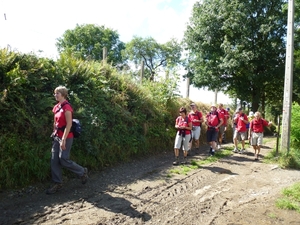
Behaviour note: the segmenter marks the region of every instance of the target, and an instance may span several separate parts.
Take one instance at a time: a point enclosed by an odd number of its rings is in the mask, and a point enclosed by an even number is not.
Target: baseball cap
[[[190,106],[196,106],[196,104],[195,103],[191,103]]]

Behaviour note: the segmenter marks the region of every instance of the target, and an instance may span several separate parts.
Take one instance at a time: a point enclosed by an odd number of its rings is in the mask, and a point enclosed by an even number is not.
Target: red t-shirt
[[[189,127],[189,125],[187,124],[191,123],[191,119],[189,117],[183,118],[180,116],[178,118],[177,116],[176,123],[178,126],[186,127]],[[186,136],[188,134],[191,134],[191,131],[186,129],[185,132]]]
[[[247,121],[248,121],[248,118],[246,114],[242,113],[243,114],[238,114],[235,120],[236,126],[236,130],[239,132],[245,132],[247,131],[246,124],[240,119],[242,118]]]
[[[217,127],[220,122],[221,118],[222,119],[224,120],[223,115],[218,113],[217,111],[213,111],[215,112],[211,112],[207,114],[206,118],[208,126]]]
[[[253,132],[258,133],[263,133],[264,129],[264,126],[268,126],[269,122],[268,124],[268,121],[265,120],[260,118],[260,119],[257,120],[255,117],[250,123],[250,127]]]
[[[219,109],[217,110],[220,116],[221,114],[223,119],[223,124],[221,125],[227,126],[227,121],[229,117],[229,115],[228,111],[222,108],[221,110]]]
[[[73,112],[73,110],[70,104],[66,104],[67,101],[66,101],[61,104],[59,103],[54,106],[52,111],[54,114],[54,118],[55,126],[56,128],[61,128],[65,126],[66,126],[67,122],[66,124],[65,112],[67,111],[71,111],[72,114]],[[63,131],[59,129],[58,129],[56,135],[60,138],[62,138],[63,134]],[[71,132],[70,131],[67,137],[68,138],[73,138],[73,133]],[[62,109],[61,106],[61,105],[63,105]]]
[[[198,111],[194,112],[193,111],[189,113],[188,117],[189,117],[191,121],[195,120],[193,119],[197,120],[201,120],[203,117],[202,113],[197,110]],[[199,126],[202,124],[199,122],[192,122],[193,127],[194,126]]]

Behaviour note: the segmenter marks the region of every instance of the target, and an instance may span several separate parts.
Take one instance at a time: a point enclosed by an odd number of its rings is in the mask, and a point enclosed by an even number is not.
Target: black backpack
[[[72,132],[74,137],[74,138],[78,138],[80,135],[82,131],[82,129],[80,121],[77,119],[72,119],[72,126],[70,132]],[[60,107],[55,113],[55,114],[57,113],[67,104],[72,105],[68,102],[64,102],[66,103],[63,103]],[[57,129],[64,131],[64,130],[66,126],[64,126],[62,127]]]

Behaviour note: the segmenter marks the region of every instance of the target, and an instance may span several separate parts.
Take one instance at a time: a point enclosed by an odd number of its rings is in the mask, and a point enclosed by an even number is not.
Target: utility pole
[[[292,101],[293,79],[293,64],[294,42],[294,0],[289,0],[288,3],[288,13],[287,36],[286,55],[285,78],[284,90],[283,105],[282,130],[281,143],[281,150],[287,150],[287,152],[289,152],[290,144],[290,135],[291,113]]]
[[[216,87],[214,94],[215,94],[214,99],[214,104],[217,105],[217,99],[218,93],[218,89]]]
[[[186,98],[189,98],[190,86],[190,79],[188,76],[186,79]]]
[[[107,61],[107,48],[105,47],[103,47],[103,63],[105,64]]]

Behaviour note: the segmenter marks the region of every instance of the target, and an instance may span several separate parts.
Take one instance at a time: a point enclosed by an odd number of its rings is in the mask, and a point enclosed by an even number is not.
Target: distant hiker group
[[[175,159],[173,165],[185,164],[188,163],[187,157],[189,152],[195,147],[195,154],[199,153],[201,129],[202,124],[204,121],[207,128],[206,136],[206,140],[210,147],[209,154],[210,156],[214,156],[215,152],[222,149],[221,144],[225,142],[225,134],[230,116],[229,112],[230,108],[224,109],[221,103],[217,106],[213,104],[210,108],[210,112],[205,116],[205,120],[203,120],[203,114],[197,109],[197,105],[194,103],[190,103],[191,112],[187,114],[187,110],[184,106],[179,109],[179,115],[176,119],[175,123],[175,127],[177,130],[174,147]],[[263,142],[263,131],[265,126],[270,126],[272,123],[262,118],[260,112],[255,112],[257,113],[250,112],[248,117],[244,112],[242,108],[238,108],[232,117],[233,138],[234,148],[233,152],[242,154],[245,153],[245,140],[249,139],[249,144],[253,146],[255,158],[253,159],[258,160],[261,146]],[[179,158],[181,145],[183,152],[183,161]],[[238,143],[241,142],[242,148],[238,150]]]

